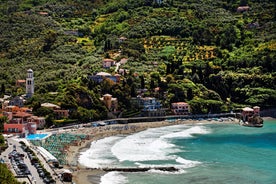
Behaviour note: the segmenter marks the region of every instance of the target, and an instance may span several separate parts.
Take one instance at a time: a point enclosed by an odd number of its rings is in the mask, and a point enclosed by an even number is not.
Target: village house
[[[190,113],[190,108],[188,103],[184,102],[174,102],[176,103],[171,103],[171,109],[174,115],[186,115]]]
[[[121,68],[120,68],[118,72],[119,74],[124,76],[124,75],[128,73],[128,70]]]
[[[48,16],[50,14],[47,12],[43,12],[42,11],[38,12],[39,15],[44,16]]]
[[[18,79],[20,80],[16,80],[16,87],[25,87],[26,81],[27,80]]]
[[[248,26],[245,26],[249,29],[255,29],[260,27],[259,23],[257,22],[252,22],[246,25]]]
[[[24,101],[23,97],[15,96],[17,97],[15,97],[8,101],[8,105],[10,106],[14,106],[23,107],[24,105],[25,99]]]
[[[67,35],[80,36],[79,32],[76,30],[66,30],[65,29],[64,34]]]
[[[13,134],[22,137],[24,137],[29,134],[35,134],[36,132],[37,126],[35,122],[29,121],[28,123],[28,117],[29,119],[32,115],[32,114],[24,112],[17,112],[11,114],[13,115],[8,117],[11,118],[8,123],[4,123],[4,133],[7,134]],[[9,115],[12,113],[8,113]],[[3,113],[4,115],[6,114],[4,113]]]
[[[103,95],[103,97],[99,99],[105,104],[105,105],[109,111],[111,111],[116,112],[118,108],[118,102],[117,98],[112,98],[112,95],[108,94],[104,94],[106,95]]]
[[[247,11],[251,8],[248,6],[239,6],[237,9],[238,14],[239,13],[242,13]]]
[[[104,59],[103,62],[103,67],[106,68],[110,68],[110,67],[115,65],[116,63],[116,61],[112,59]]]
[[[156,98],[152,97],[145,97],[143,98],[139,96],[138,95],[137,100],[136,98],[139,108],[141,108],[141,115],[144,116],[163,116],[165,115],[165,111],[166,110],[162,109],[162,104]]]
[[[32,116],[26,120],[30,123],[32,122],[36,123],[37,129],[41,129],[44,128],[44,127],[46,123],[45,118],[44,117]]]
[[[3,106],[2,109],[3,112],[9,112],[13,113],[22,112],[31,113],[32,111],[32,110],[26,107],[21,107],[13,105],[9,105],[11,106]]]
[[[127,58],[124,58],[120,59],[120,64],[122,64],[122,65],[127,63],[128,59]]]
[[[4,123],[4,133],[17,135],[21,137],[24,137],[29,134],[33,134],[36,133],[37,128],[44,128],[46,122],[44,117],[41,117],[33,116],[31,112],[32,112],[31,109],[24,107],[21,108],[17,106],[6,106],[6,107],[2,109],[2,114],[7,117],[8,121],[7,123]]]
[[[126,39],[127,41],[127,38],[122,36],[118,38],[119,43],[121,43],[125,41]]]
[[[253,117],[254,115],[259,116],[260,114],[260,107],[256,106],[252,107],[254,108],[247,107],[243,108],[242,111],[242,119],[245,123],[246,122],[250,121]]]
[[[101,72],[97,73],[96,75],[94,75],[87,77],[97,83],[101,83],[105,78],[106,80],[106,78],[111,80],[116,83],[119,83],[120,81],[120,79],[121,75],[117,74],[116,73],[113,77],[111,74],[105,72]]]
[[[60,106],[50,103],[44,103],[40,105],[43,107],[45,107],[53,110],[55,114],[55,118],[57,119],[68,118],[69,116],[69,110],[63,109],[60,108]]]

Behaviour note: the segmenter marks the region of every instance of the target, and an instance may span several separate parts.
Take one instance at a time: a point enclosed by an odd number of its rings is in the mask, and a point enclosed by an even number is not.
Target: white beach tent
[[[43,156],[41,157],[45,157],[43,158],[48,162],[58,162],[58,161],[52,154],[42,147],[37,147],[38,152]]]

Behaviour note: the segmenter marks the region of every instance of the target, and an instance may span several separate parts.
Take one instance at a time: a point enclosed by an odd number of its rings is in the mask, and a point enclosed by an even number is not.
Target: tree
[[[53,30],[49,30],[45,36],[44,40],[44,44],[45,43],[43,47],[43,51],[45,52],[50,50],[52,46],[55,42],[57,40],[57,36],[58,36],[56,32]]]
[[[3,184],[9,183],[12,184],[20,184],[20,182],[18,182],[16,178],[13,176],[12,172],[8,169],[6,164],[0,163],[0,170],[1,176],[0,174],[1,184],[3,181]]]
[[[152,91],[155,87],[155,83],[153,79],[151,79],[150,82],[150,89],[152,89]]]
[[[187,98],[188,100],[192,100],[193,98],[193,90],[190,88],[188,88],[187,93]]]
[[[38,101],[34,102],[33,103],[33,109],[32,110],[34,114],[40,107],[41,109],[41,103]]]
[[[136,97],[136,88],[134,84],[132,84],[131,87],[131,97]]]
[[[33,112],[34,115],[39,116],[44,116],[53,115],[54,113],[55,112],[51,109],[46,107],[41,107],[39,108],[34,111]]]
[[[1,84],[0,97],[3,97],[5,93],[6,89],[5,91],[5,87],[4,83]]]
[[[111,93],[111,90],[114,85],[115,85],[115,82],[108,78],[106,78],[102,81],[101,85],[102,89],[102,93],[104,94],[107,93]]]
[[[51,113],[47,115],[45,119],[46,122],[45,127],[51,127],[54,123],[54,118],[55,120],[54,113]]]
[[[1,133],[0,135],[0,148],[3,144],[4,146],[5,140],[5,139],[3,135]],[[0,150],[1,152],[1,148]]]
[[[104,51],[107,51],[111,49],[112,47],[110,39],[106,39],[105,43],[104,44]]]
[[[4,122],[5,124],[8,120],[6,116],[2,116],[1,118],[0,116],[0,132],[3,132],[4,130]]]
[[[145,88],[145,80],[143,75],[140,76],[141,83],[140,84],[140,88],[143,89]]]

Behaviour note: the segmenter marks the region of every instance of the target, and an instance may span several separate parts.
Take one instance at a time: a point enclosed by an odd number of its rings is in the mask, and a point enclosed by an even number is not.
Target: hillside
[[[162,102],[164,107],[169,107],[170,102],[187,101],[191,104],[194,113],[220,112],[238,108],[247,105],[258,105],[265,108],[276,106],[276,14],[274,1],[270,0],[261,1],[255,0],[137,0],[95,0],[91,1],[81,0],[34,0],[1,0],[0,13],[1,24],[0,29],[0,75],[1,95],[5,94],[19,95],[24,94],[25,89],[15,85],[17,79],[25,79],[27,69],[33,69],[35,76],[35,95],[28,103],[32,106],[37,102],[54,102],[71,109],[75,112],[72,118],[85,117],[95,119],[105,118],[104,107],[97,99],[104,93],[109,93],[119,99],[119,105],[121,109],[133,109],[129,102],[131,97],[137,95],[135,90],[146,87],[148,91],[145,95],[158,97]],[[119,67],[128,73],[122,76],[123,82],[117,85],[108,80],[101,84],[95,84],[89,80],[89,76],[102,71],[115,74],[116,65],[108,69],[102,67],[103,58],[111,58],[118,62],[122,58],[128,58],[127,62]],[[155,87],[159,87],[159,92],[154,91]]]

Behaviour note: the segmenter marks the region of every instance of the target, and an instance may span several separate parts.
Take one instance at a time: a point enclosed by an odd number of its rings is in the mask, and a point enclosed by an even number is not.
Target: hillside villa
[[[110,68],[110,67],[115,65],[116,61],[112,59],[103,59],[103,68]]]
[[[122,77],[118,74],[116,74],[113,76],[110,74],[106,72],[100,72],[94,75],[89,76],[87,77],[97,83],[101,83],[105,78],[106,80],[106,78],[111,80],[116,83],[119,83],[120,81],[120,77]]]
[[[155,116],[164,116],[165,114],[165,109],[162,108],[162,104],[156,98],[152,97],[145,97],[143,98],[139,96],[138,95],[137,100],[136,98],[139,108],[141,108],[141,116],[150,116],[148,117]]]
[[[188,103],[184,102],[174,102],[176,103],[171,103],[171,109],[173,114],[176,115],[188,115],[190,112],[190,108]]]
[[[67,118],[69,117],[69,110],[63,109],[60,108],[60,106],[50,103],[44,103],[40,105],[43,107],[45,107],[53,110],[55,115],[55,117],[56,119]]]
[[[104,94],[106,95],[103,95],[103,97],[99,99],[105,104],[105,105],[109,111],[111,111],[116,112],[118,108],[118,102],[117,98],[112,98],[112,95],[108,94]]]

